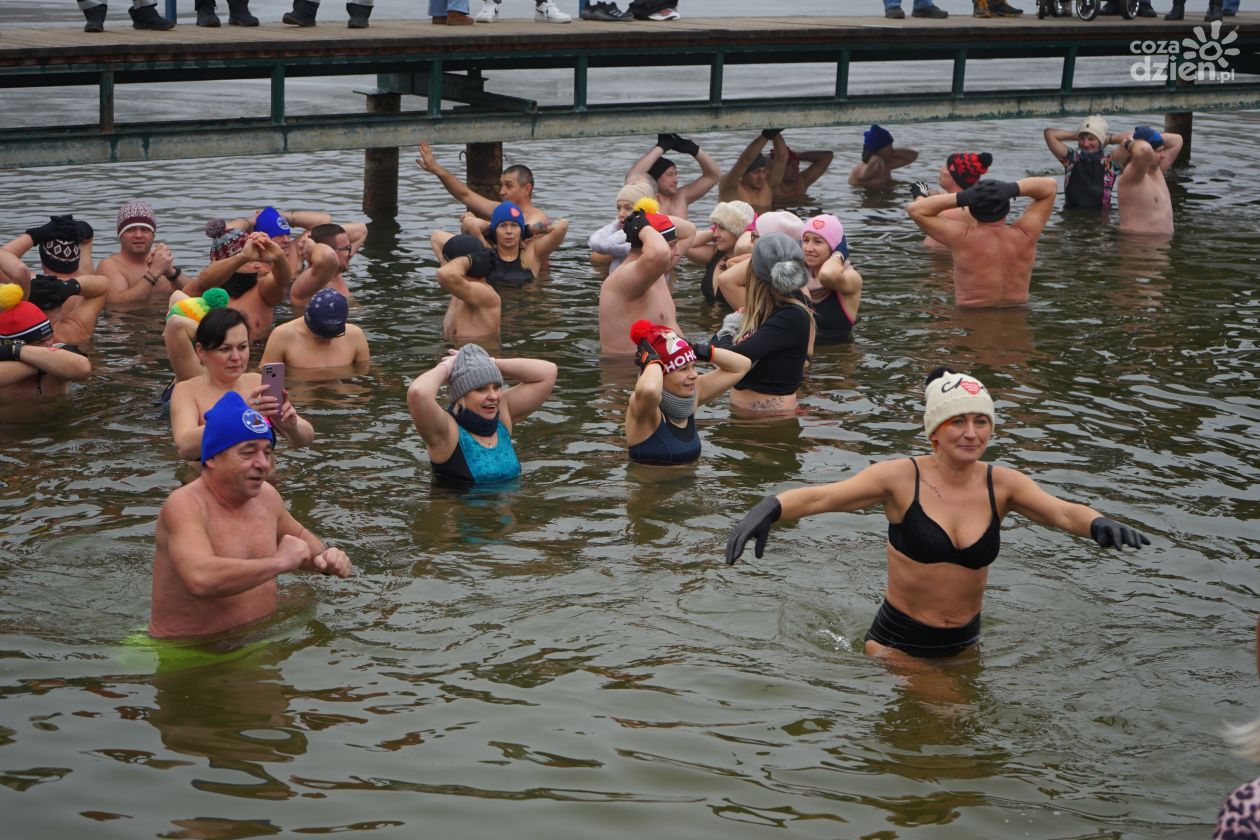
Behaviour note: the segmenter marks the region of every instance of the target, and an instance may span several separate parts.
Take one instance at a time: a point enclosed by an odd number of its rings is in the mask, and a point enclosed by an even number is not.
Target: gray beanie
[[[501,373],[491,357],[483,348],[475,344],[467,344],[459,350],[451,369],[449,380],[449,386],[452,402],[457,401],[469,392],[485,385],[493,383],[502,386],[504,381]]]
[[[783,295],[789,295],[808,284],[809,276],[805,265],[803,251],[799,242],[782,233],[771,233],[758,238],[752,252],[751,263],[755,275],[773,289]]]

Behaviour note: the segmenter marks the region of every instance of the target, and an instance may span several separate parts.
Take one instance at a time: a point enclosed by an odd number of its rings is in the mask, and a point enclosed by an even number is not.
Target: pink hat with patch
[[[811,218],[805,223],[802,236],[806,233],[813,233],[826,241],[833,252],[838,248],[844,236],[844,228],[839,219],[833,215],[827,214],[821,214]]]

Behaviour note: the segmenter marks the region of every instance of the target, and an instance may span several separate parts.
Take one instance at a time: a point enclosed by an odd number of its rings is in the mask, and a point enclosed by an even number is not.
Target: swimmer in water
[[[950,155],[938,172],[938,180],[939,190],[930,190],[925,182],[915,182],[909,187],[913,202],[932,195],[957,194],[975,185],[982,176],[987,173],[993,159],[990,153],[957,152]],[[943,218],[961,222],[973,227],[977,224],[966,207],[953,207],[940,213]],[[948,250],[945,246],[928,235],[924,236],[923,247]]]
[[[346,578],[351,572],[351,562],[342,550],[327,546],[292,517],[276,489],[265,479],[270,471],[274,428],[235,391],[227,391],[207,411],[197,453],[203,467],[198,479],[171,492],[158,515],[153,575],[150,635],[162,638],[197,638],[219,634],[263,620],[276,610],[278,576],[284,573],[305,570]]]
[[[635,360],[641,371],[628,406],[625,428],[630,460],[643,463],[670,465],[693,463],[700,455],[701,441],[695,425],[695,409],[729,389],[751,369],[751,360],[744,356],[706,343],[689,343],[668,327],[641,319],[630,326],[630,339],[638,345]],[[696,370],[696,361],[713,363],[718,369],[700,375]]]
[[[861,299],[862,277],[849,260],[848,247],[842,223],[834,215],[822,214],[809,219],[805,224],[802,234],[802,247],[810,279],[805,288],[816,319],[816,341],[826,344],[848,341],[857,318]]]
[[[727,316],[713,343],[747,357],[753,362],[752,370],[734,386],[730,399],[732,414],[739,417],[762,417],[792,415],[797,411],[797,395],[814,342],[815,324],[813,314],[799,293],[809,279],[801,244],[783,233],[772,233],[758,238],[746,267],[748,273],[746,309]]]
[[[71,382],[84,380],[92,373],[90,360],[74,346],[54,343],[53,326],[45,313],[29,301],[22,299],[23,291],[19,284],[0,284],[0,396],[6,399],[67,394]]]
[[[891,171],[914,162],[918,156],[917,150],[906,148],[894,148],[893,136],[888,130],[877,124],[873,124],[864,133],[861,162],[853,167],[848,178],[849,185],[870,188],[890,186],[892,182]]]
[[[461,484],[501,482],[519,476],[522,469],[513,444],[512,434],[515,424],[542,405],[554,388],[558,370],[554,363],[538,359],[494,359],[478,344],[466,344],[457,352],[452,350],[441,362],[412,381],[407,393],[408,407],[415,426],[427,446],[434,476]],[[441,385],[448,384],[451,403],[446,408],[437,401]],[[515,386],[504,389],[505,376],[519,380]]]
[[[743,242],[746,249],[741,253],[748,253],[751,249],[751,237],[745,237],[756,216],[752,206],[742,201],[737,201],[719,202],[709,216],[712,228],[698,232],[687,254],[689,261],[705,266],[705,274],[701,281],[701,290],[706,302],[715,302],[730,308],[721,291],[716,285],[716,278],[729,267],[729,258],[742,252],[736,249]]]
[[[982,462],[995,424],[994,404],[985,386],[973,377],[939,367],[928,376],[925,392],[924,430],[933,448],[930,455],[879,462],[840,482],[792,490],[761,500],[732,531],[726,547],[726,563],[733,564],[741,555],[748,540],[755,539],[755,556],[762,557],[772,523],[782,519],[795,519],[824,512],[857,511],[880,503],[889,522],[887,552],[888,569],[885,599],[866,637],[865,653],[898,660],[904,657],[935,658],[955,656],[979,643],[981,610],[989,568],[999,553],[1001,521],[1009,511],[1078,536],[1091,536],[1101,547],[1140,547],[1151,543],[1143,533],[1102,516],[1092,508],[1053,497],[1020,471]]]

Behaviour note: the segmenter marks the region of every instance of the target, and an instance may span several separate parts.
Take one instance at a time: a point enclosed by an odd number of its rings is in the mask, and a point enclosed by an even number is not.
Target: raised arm
[[[0,250],[0,280],[5,280],[18,284],[22,289],[23,298],[30,296],[31,273],[19,257],[6,250]]]
[[[271,267],[270,273],[264,276],[260,275],[258,286],[259,294],[264,303],[274,307],[283,302],[291,277],[291,271],[287,256],[278,243],[267,238],[259,241],[260,260]]]
[[[800,177],[804,188],[808,188],[824,174],[834,160],[834,153],[827,150],[802,151],[798,153],[799,160],[810,165],[801,173]]]
[[[190,297],[199,297],[208,289],[221,286],[246,264],[258,261],[260,257],[259,244],[251,238],[245,245],[242,250],[231,256],[212,262],[184,287],[183,291]]]
[[[468,272],[471,268],[471,257],[461,256],[450,261],[438,268],[437,277],[439,285],[445,290],[472,308],[493,308],[501,305],[501,297],[488,282],[470,279]]]
[[[1180,134],[1171,132],[1163,132],[1162,136],[1164,140],[1164,152],[1160,164],[1160,168],[1162,172],[1166,172],[1176,161],[1184,144],[1184,139]]]
[[[1018,221],[1012,225],[1034,239],[1041,233],[1053,210],[1058,187],[1055,179],[1048,177],[1033,177],[1019,180],[1017,184],[1019,188],[1019,195],[1031,198],[1032,202],[1024,211]]]
[[[1039,524],[1065,531],[1080,536],[1093,538],[1101,546],[1119,548],[1122,544],[1136,549],[1151,542],[1144,534],[1107,518],[1088,506],[1059,499],[1040,488],[1031,478],[1013,469],[994,468],[994,481],[1009,488],[1007,508]]]
[[[697,401],[699,405],[704,405],[728,390],[741,380],[751,368],[753,362],[748,357],[720,347],[711,347],[711,362],[719,369],[702,374],[697,379]]]
[[[516,384],[507,389],[503,397],[511,424],[522,420],[540,406],[552,394],[559,370],[554,363],[545,360],[528,358],[494,359],[504,377],[517,380]]]
[[[423,141],[419,145],[419,155],[416,163],[424,170],[437,176],[446,190],[457,200],[464,204],[471,211],[484,218],[490,218],[499,202],[481,196],[457,178],[437,162],[428,143]]]
[[[889,166],[884,157],[877,154],[872,156],[855,170],[849,177],[849,184],[856,186],[862,186],[870,184],[883,184],[889,177]]]
[[[917,199],[907,206],[907,212],[911,218],[925,233],[943,244],[951,247],[962,241],[969,230],[969,226],[966,222],[939,215],[945,211],[959,206],[956,194],[945,193]]]
[[[772,191],[778,189],[782,182],[788,162],[789,149],[781,133],[776,130],[773,136],[772,141],[774,154],[768,174],[766,183]]]
[[[96,321],[104,307],[109,286],[109,279],[102,275],[92,274],[84,274],[75,278],[79,285],[79,294],[83,299],[64,320],[71,321],[80,327],[89,336],[94,330]]]
[[[458,429],[455,420],[437,401],[438,392],[442,385],[448,381],[455,354],[452,350],[441,362],[416,378],[408,388],[407,399],[409,412],[416,428],[429,450],[431,461],[441,463],[447,460],[453,452],[458,438]]]
[[[1051,152],[1061,164],[1065,163],[1070,151],[1065,142],[1075,139],[1078,135],[1069,129],[1062,129],[1047,127],[1043,132],[1045,143]]]
[[[525,246],[540,254],[549,254],[561,245],[567,233],[569,223],[566,218],[553,221],[546,221],[530,225],[531,237],[524,242]]]
[[[701,176],[677,190],[687,205],[697,201],[709,192],[718,182],[722,175],[720,168],[710,155],[700,149],[697,143],[686,138],[676,137],[674,144],[674,148],[686,154],[693,156],[700,168]]]
[[[327,286],[340,267],[340,262],[335,251],[328,245],[306,238],[301,240],[302,256],[308,265],[293,282],[290,291],[290,300],[295,307],[305,307],[315,293]]]
[[[738,186],[742,177],[750,165],[765,146],[770,138],[764,135],[760,135],[753,139],[740,156],[727,172],[720,177],[719,184],[719,200],[728,200],[737,197]]]
[[[199,460],[204,427],[200,422],[200,413],[191,391],[193,386],[187,381],[180,381],[172,392],[170,403],[170,417],[173,440],[180,458],[192,461]]]
[[[642,244],[642,254],[637,260],[624,262],[612,273],[606,282],[614,283],[625,299],[631,300],[643,297],[669,268],[671,253],[669,245],[659,233],[649,226],[645,225],[638,235]]]
[[[919,155],[919,151],[909,148],[893,148],[890,153],[887,164],[889,170],[900,168],[916,161]]]
[[[651,148],[639,159],[635,162],[627,173],[625,181],[629,182],[631,176],[637,174],[646,174],[654,163],[672,148],[673,135],[666,133],[657,134],[656,144]]]

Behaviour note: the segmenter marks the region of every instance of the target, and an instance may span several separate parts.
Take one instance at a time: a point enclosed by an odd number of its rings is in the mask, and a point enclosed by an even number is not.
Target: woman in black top
[[[730,398],[733,415],[746,417],[791,415],[797,411],[797,393],[812,349],[814,337],[814,319],[800,292],[809,278],[800,244],[784,234],[773,233],[758,239],[748,263],[746,310],[728,317],[714,342],[752,359],[753,369],[735,386]]]

